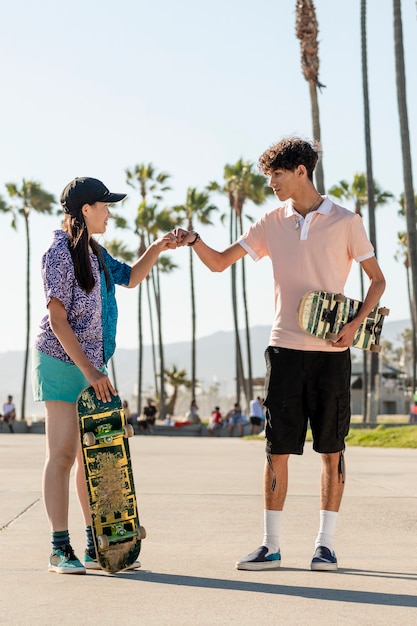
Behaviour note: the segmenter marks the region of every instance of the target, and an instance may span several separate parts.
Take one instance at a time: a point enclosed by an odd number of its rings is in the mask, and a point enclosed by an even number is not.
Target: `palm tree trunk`
[[[231,267],[231,280],[232,302],[232,307],[234,324],[235,338],[235,346],[236,390],[236,402],[240,402],[241,390],[244,379],[242,357],[239,333],[238,314],[237,291],[237,281],[236,276],[237,268],[235,263]],[[230,242],[235,241],[237,237],[237,217],[233,209],[233,205],[231,203],[230,224]]]
[[[413,317],[411,318],[412,328],[412,369],[411,376],[412,380],[411,384],[412,388],[412,394],[415,392],[417,383],[416,376],[417,350],[417,344],[416,337],[417,329],[415,325]],[[412,290],[410,272],[409,263],[407,258],[406,262],[407,288],[410,311],[412,306]]]
[[[313,133],[313,137],[320,147],[320,157],[315,170],[315,178],[317,190],[321,194],[325,193],[324,179],[322,163],[321,142],[321,136],[317,92],[317,88],[324,87],[319,80],[318,32],[319,31],[314,4],[312,0],[296,0],[296,34],[300,41],[301,49],[301,63],[304,76],[307,81],[309,86],[312,115]]]
[[[25,421],[26,394],[28,365],[30,338],[30,247],[29,224],[28,214],[25,213],[26,244],[27,248],[26,269],[26,337],[25,350],[23,374],[22,396],[21,401],[21,412],[20,419]]]
[[[137,384],[138,390],[136,411],[138,419],[141,414],[142,406],[142,392],[143,370],[143,331],[142,326],[143,322],[142,315],[142,283],[140,283],[138,289],[138,379]]]
[[[178,386],[174,385],[173,392],[166,406],[166,416],[171,415],[171,417],[174,415],[175,407],[177,401],[178,395]]]
[[[313,132],[313,137],[319,146],[319,158],[315,170],[315,178],[317,190],[321,194],[325,194],[324,176],[322,155],[321,142],[321,133],[318,102],[317,91],[317,86],[313,81],[309,81],[309,86],[311,105]]]
[[[242,294],[244,311],[247,357],[248,373],[247,382],[244,386],[244,388],[247,405],[249,407],[250,400],[253,398],[253,383],[252,360],[252,356],[250,334],[249,316],[246,285],[246,271],[244,256],[241,260],[242,276]],[[240,211],[239,216],[240,233],[243,233],[242,211]]]
[[[406,96],[406,89],[403,42],[401,8],[401,0],[393,0],[394,32],[396,79],[397,96],[398,104],[401,140],[403,169],[405,209],[407,233],[407,241],[411,271],[412,296],[411,305],[411,314],[414,324],[414,328],[417,328],[417,312],[416,308],[417,288],[417,242],[416,219],[416,210],[413,186],[412,167]]]
[[[236,371],[236,402],[240,402],[242,390],[243,388],[246,398],[247,394],[245,390],[245,381],[241,346],[238,323],[237,306],[236,266],[234,264],[231,269],[232,271],[232,284],[233,300],[234,304],[233,308],[235,332],[235,349]]]
[[[247,298],[246,287],[246,279],[244,258],[241,259],[242,277],[242,291],[244,311],[247,355],[248,372],[247,383],[244,388],[245,390],[245,395],[248,407],[250,401],[253,397],[253,382],[252,361],[252,357],[250,335],[249,318]]]
[[[366,0],[361,0],[361,38],[362,60],[362,80],[364,103],[364,125],[366,157],[366,171],[368,203],[369,235],[375,251],[377,256],[376,228],[375,219],[375,197],[372,158],[370,118],[368,82],[367,57],[366,16]],[[371,353],[370,390],[370,413],[369,417],[371,424],[377,421],[378,408],[376,399],[377,395],[377,386],[379,367],[379,353]],[[362,300],[365,294],[362,293]],[[366,362],[366,358],[364,358],[364,363]]]
[[[160,393],[159,416],[163,420],[165,417],[166,410],[165,406],[166,402],[165,391],[165,375],[164,352],[162,337],[162,318],[161,295],[159,275],[159,267],[158,262],[154,266],[156,269],[156,276],[153,282],[157,314],[158,330],[159,363],[160,381]]]
[[[150,283],[151,277],[146,278],[147,295],[149,314],[151,341],[152,358],[154,378],[155,394],[159,397],[158,372],[156,360],[156,347],[153,318],[154,314],[154,308],[151,301]],[[151,271],[151,275],[152,277],[153,268]],[[153,282],[153,276],[152,279]]]
[[[193,266],[193,253],[191,247],[189,252],[190,258],[190,278],[191,300],[191,312],[192,334],[191,359],[191,397],[194,398],[196,397],[196,316],[195,293],[194,281]]]

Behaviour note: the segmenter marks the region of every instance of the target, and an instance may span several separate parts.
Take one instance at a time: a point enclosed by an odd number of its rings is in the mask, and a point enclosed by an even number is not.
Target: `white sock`
[[[338,514],[338,512],[331,511],[325,510],[320,510],[320,525],[318,534],[316,540],[315,545],[316,549],[319,546],[324,546],[332,550],[334,549],[333,544],[333,538],[335,530]]]
[[[283,511],[268,510],[264,510],[264,536],[262,544],[268,548],[269,553],[274,553],[278,552],[280,544],[279,543],[280,529]]]

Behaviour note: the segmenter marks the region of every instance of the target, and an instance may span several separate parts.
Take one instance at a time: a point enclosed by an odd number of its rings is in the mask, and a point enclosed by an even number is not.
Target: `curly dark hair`
[[[295,137],[289,137],[282,140],[268,148],[260,157],[258,161],[259,170],[266,175],[270,175],[275,169],[281,169],[293,171],[300,165],[305,165],[309,179],[312,180],[314,170],[318,160],[318,146],[314,143]]]

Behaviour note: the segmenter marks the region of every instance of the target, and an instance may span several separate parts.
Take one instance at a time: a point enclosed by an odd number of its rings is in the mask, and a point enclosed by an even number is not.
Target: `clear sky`
[[[309,90],[301,71],[299,42],[295,35],[295,0],[210,0],[161,0],[154,2],[139,0],[38,0],[14,0],[3,14],[0,26],[2,70],[0,177],[0,193],[7,198],[3,183],[33,178],[58,197],[66,183],[77,175],[101,178],[112,191],[130,193],[124,212],[132,220],[139,200],[125,182],[125,170],[141,162],[152,162],[157,169],[170,172],[172,191],[165,197],[165,206],[184,202],[188,185],[202,190],[209,181],[222,179],[224,165],[242,158],[256,162],[263,149],[290,133],[310,139],[312,131]],[[360,1],[315,0],[319,29],[320,80],[326,87],[319,96],[326,188],[365,170],[360,37]],[[404,190],[395,79],[392,2],[388,0],[368,0],[368,58],[374,177],[380,187],[398,196]],[[2,299],[0,310],[1,352],[25,348],[25,284],[26,258],[24,224],[20,220],[17,233],[10,228],[10,215],[0,214],[0,252]],[[403,263],[394,261],[398,231],[405,230],[405,221],[397,216],[398,204],[394,202],[377,211],[378,258],[388,282],[382,303],[391,309],[390,320],[409,318]],[[213,274],[196,262],[197,330],[198,337],[233,328],[229,273]],[[190,305],[187,249],[181,248],[170,255],[179,268],[162,282],[163,336],[165,343],[190,339]],[[416,192],[417,91],[417,25],[415,0],[402,0],[408,107]],[[45,309],[40,273],[40,256],[50,243],[53,229],[60,227],[60,218],[30,215],[31,255],[32,338]],[[251,325],[272,324],[272,279],[268,259],[257,263],[246,261]],[[137,292],[118,288],[119,315],[118,347],[136,347]],[[228,230],[217,218],[214,225],[199,228],[206,243],[222,250],[228,243]],[[345,292],[359,298],[358,270],[355,263]],[[134,237],[110,227],[103,240],[123,237],[132,249],[137,245]],[[267,208],[248,206],[245,212],[257,219]],[[224,197],[212,196],[222,213],[229,209]],[[150,343],[150,335],[145,330],[145,343]]]

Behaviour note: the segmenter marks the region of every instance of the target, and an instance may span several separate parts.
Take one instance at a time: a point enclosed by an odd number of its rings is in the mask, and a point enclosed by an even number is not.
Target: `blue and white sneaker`
[[[66,545],[61,548],[55,548],[52,553],[49,560],[48,571],[63,574],[85,574],[86,570],[83,564],[79,561],[70,545]]]
[[[311,570],[320,571],[334,571],[338,569],[337,559],[335,552],[324,546],[318,546],[315,550],[311,563]]]
[[[236,562],[235,567],[240,570],[248,570],[253,571],[257,570],[278,569],[281,563],[281,556],[280,551],[273,553],[268,553],[268,548],[265,546],[261,546],[250,554],[242,559]]]

